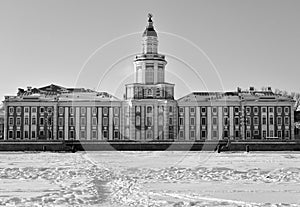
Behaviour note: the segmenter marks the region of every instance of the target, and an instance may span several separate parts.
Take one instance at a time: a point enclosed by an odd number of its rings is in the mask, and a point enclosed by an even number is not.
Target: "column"
[[[65,125],[64,123],[65,127],[64,133],[65,131],[64,138],[66,140],[70,139],[69,138],[68,134],[69,130],[69,125],[68,121],[69,117],[69,112],[68,108],[69,109],[68,107],[64,107],[65,117],[64,115],[65,121]]]
[[[97,121],[98,125],[97,129],[98,127],[98,139],[101,140],[103,139],[102,134],[102,107],[98,107],[98,123]]]
[[[234,107],[229,107],[229,137],[233,137],[235,136],[234,133],[234,115],[233,111]]]
[[[7,107],[6,103],[4,103],[4,140],[7,140],[7,130],[8,130],[7,126],[8,118],[7,120],[8,112],[8,105]]]
[[[157,102],[153,107],[153,117],[154,133],[154,137],[152,138],[157,139],[158,137],[158,109]]]
[[[87,140],[91,140],[91,107],[87,107],[87,125],[86,129],[87,133]]]
[[[211,140],[212,125],[211,120],[212,119],[211,114],[211,107],[207,107],[207,139],[210,140]]]
[[[76,119],[75,117],[76,121],[76,125],[75,129],[76,133],[76,140],[79,140],[80,138],[80,108],[78,107],[76,107]]]
[[[57,138],[57,132],[58,134],[57,127],[57,115],[58,117],[57,108],[58,108],[57,104],[54,105],[53,116],[53,133],[52,131],[53,135],[53,139],[56,140]],[[30,123],[31,123],[32,115],[30,111],[31,116],[29,116]],[[30,133],[29,137],[31,137],[31,133],[32,129],[28,132]],[[31,106],[29,109],[31,110]]]
[[[219,106],[218,109],[218,128],[219,140],[222,140],[223,138],[223,113],[222,106]]]
[[[185,119],[184,121],[185,131],[185,140],[190,140],[189,133],[190,130],[188,129],[190,128],[189,123],[189,107],[184,107],[185,111],[184,115]]]
[[[141,140],[145,140],[145,106],[141,105],[140,108],[141,106]]]
[[[113,108],[111,107],[109,107],[109,140],[112,140],[113,138]]]
[[[200,140],[201,138],[200,130],[201,122],[200,124],[201,116],[200,108],[198,105],[196,108],[196,140]]]

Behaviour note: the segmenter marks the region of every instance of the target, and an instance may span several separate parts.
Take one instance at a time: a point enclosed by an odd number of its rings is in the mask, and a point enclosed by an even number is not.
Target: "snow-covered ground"
[[[192,152],[167,151],[157,152],[128,152],[113,151],[109,152],[50,153],[0,153],[0,206],[145,206],[300,206],[300,153],[294,152],[266,152],[234,153]]]

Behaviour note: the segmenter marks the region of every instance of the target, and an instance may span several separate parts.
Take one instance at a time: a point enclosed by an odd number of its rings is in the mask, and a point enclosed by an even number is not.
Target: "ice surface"
[[[234,153],[192,152],[167,151],[139,152],[130,152],[113,151],[109,152],[47,153],[0,153],[0,206],[145,206],[288,206],[300,206],[300,154],[296,152]]]

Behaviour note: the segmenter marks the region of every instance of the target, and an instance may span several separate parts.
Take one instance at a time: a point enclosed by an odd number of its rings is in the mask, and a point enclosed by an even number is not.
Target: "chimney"
[[[250,86],[249,90],[250,92],[254,92],[254,87],[252,86]]]
[[[27,86],[27,92],[31,92],[32,88],[31,86]]]
[[[270,92],[272,92],[272,88],[269,86],[268,88],[267,86],[267,91]]]

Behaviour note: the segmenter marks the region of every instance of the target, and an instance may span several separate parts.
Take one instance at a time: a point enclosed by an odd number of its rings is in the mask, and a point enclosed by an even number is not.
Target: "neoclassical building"
[[[124,140],[147,141],[155,140],[166,141],[192,141],[229,139],[240,140],[294,139],[294,102],[292,98],[272,93],[271,87],[261,92],[252,87],[245,91],[239,90],[228,92],[193,92],[175,101],[174,96],[174,84],[165,81],[165,70],[167,63],[165,56],[158,53],[158,36],[154,28],[151,15],[149,15],[148,24],[142,36],[142,53],[134,57],[135,82],[125,85],[125,99],[121,100],[108,93],[81,88],[67,88],[55,85],[51,85],[39,88],[19,89],[17,96],[6,96],[4,102],[4,140]]]

